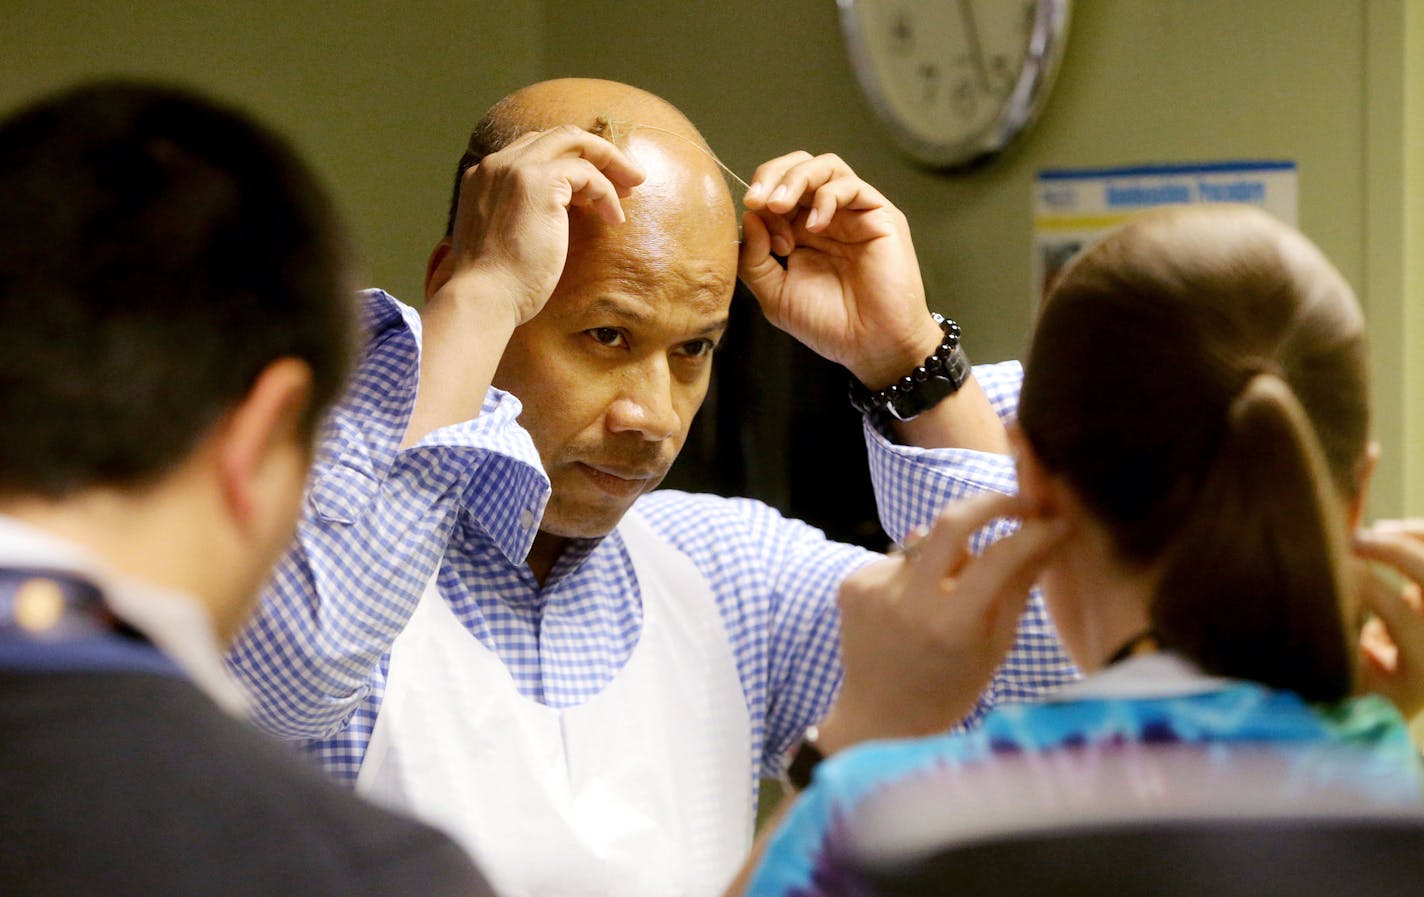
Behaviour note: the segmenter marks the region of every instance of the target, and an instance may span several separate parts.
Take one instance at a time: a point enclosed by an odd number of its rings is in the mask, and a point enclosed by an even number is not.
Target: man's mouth
[[[587,462],[576,462],[574,466],[582,472],[588,479],[605,492],[617,496],[624,497],[637,494],[647,489],[650,485],[660,481],[665,472],[663,468],[635,468],[609,464],[595,464]]]

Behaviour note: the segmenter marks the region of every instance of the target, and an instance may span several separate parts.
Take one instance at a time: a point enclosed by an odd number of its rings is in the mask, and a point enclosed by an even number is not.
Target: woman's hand
[[[1370,571],[1361,590],[1363,606],[1374,614],[1361,633],[1360,690],[1384,695],[1393,702],[1407,720],[1424,710],[1424,608],[1421,604],[1421,584],[1424,580],[1424,520],[1382,521],[1356,535],[1355,552],[1359,556],[1384,565],[1404,577],[1402,583],[1375,570]]]
[[[939,516],[932,529],[902,552],[855,572],[841,587],[842,641],[845,678],[837,700],[820,727],[818,746],[827,754],[867,739],[924,735],[945,731],[966,715],[1013,644],[1019,620],[1032,585],[1068,531],[1063,522],[1028,518],[1018,532],[993,544],[978,557],[970,556],[969,536],[995,518],[1019,514],[1021,501],[1015,496],[985,495],[950,505]]]

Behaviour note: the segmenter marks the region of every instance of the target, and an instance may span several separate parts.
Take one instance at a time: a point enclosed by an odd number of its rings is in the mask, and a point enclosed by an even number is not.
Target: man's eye
[[[612,347],[620,347],[624,342],[623,334],[618,329],[609,327],[598,327],[586,331],[595,341],[602,345]]]
[[[689,357],[699,357],[711,354],[715,347],[715,343],[711,340],[704,339],[697,340],[684,344],[681,348],[683,354]]]

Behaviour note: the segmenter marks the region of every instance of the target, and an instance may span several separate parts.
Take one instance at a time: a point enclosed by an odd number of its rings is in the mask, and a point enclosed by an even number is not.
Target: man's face
[[[576,211],[571,217],[570,252],[560,282],[542,313],[516,330],[496,372],[495,385],[516,395],[525,406],[520,421],[532,437],[552,484],[552,495],[543,519],[542,531],[560,537],[591,538],[608,534],[638,496],[658,486],[680,450],[709,386],[713,349],[725,330],[737,265],[736,224],[732,204],[718,170],[695,149],[655,139],[633,139],[628,149],[645,169],[649,179],[624,202],[628,222],[612,228]]]

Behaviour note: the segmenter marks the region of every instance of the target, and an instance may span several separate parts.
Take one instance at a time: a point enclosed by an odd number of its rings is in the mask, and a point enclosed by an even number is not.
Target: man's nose
[[[673,385],[667,359],[660,356],[625,370],[624,381],[607,414],[607,426],[611,433],[637,433],[649,441],[662,441],[675,435],[680,429],[680,420],[673,401]]]

